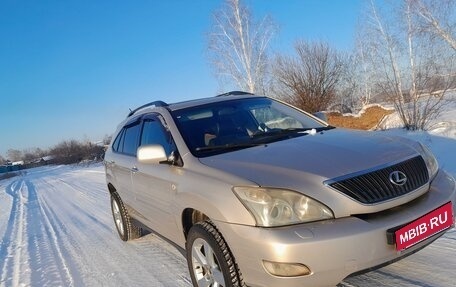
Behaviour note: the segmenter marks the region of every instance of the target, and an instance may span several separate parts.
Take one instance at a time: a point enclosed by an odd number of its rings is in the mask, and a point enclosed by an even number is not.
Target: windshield
[[[177,125],[186,143],[193,155],[203,157],[249,147],[266,144],[332,128],[314,119],[308,115],[294,108],[268,98],[249,98],[215,103],[177,110],[172,113]]]

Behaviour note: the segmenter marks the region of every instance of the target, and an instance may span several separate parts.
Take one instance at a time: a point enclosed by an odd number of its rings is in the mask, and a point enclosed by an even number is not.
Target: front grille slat
[[[411,163],[412,162],[407,162],[404,170],[401,170],[402,172],[406,172],[406,170],[411,170],[414,174],[418,175],[415,177],[411,176],[407,181],[406,184],[406,188],[409,190],[413,188],[413,186],[415,186],[420,182],[416,180],[419,178],[419,173],[417,173],[414,167]]]
[[[374,192],[375,192],[378,194],[379,198],[383,198],[387,196],[388,196],[387,191],[383,188],[382,184],[378,181],[378,177],[373,174],[367,174],[366,177],[368,181],[368,182],[372,183],[373,187],[372,187]]]
[[[362,203],[367,204],[372,204],[381,202],[401,196],[413,191],[423,186],[429,181],[429,177],[426,165],[422,157],[418,156],[396,164],[362,174],[358,174],[334,180],[329,186]],[[407,176],[407,180],[405,184],[401,186],[392,183],[389,178],[391,173],[399,170]]]

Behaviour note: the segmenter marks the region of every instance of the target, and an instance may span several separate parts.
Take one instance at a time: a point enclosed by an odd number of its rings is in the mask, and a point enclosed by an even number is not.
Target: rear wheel
[[[186,244],[187,260],[192,281],[194,286],[203,287],[237,287],[244,286],[241,274],[229,249],[228,246],[222,236],[215,227],[210,222],[206,221],[195,224],[190,230]]]
[[[120,197],[117,193],[113,192],[111,195],[111,208],[114,221],[117,230],[120,238],[124,241],[129,241],[127,240],[135,239],[141,236],[141,229],[132,223],[131,219]]]

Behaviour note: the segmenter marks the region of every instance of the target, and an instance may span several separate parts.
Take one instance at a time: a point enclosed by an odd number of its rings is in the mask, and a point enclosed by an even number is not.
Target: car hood
[[[208,166],[228,172],[255,182],[260,185],[269,186],[277,185],[278,177],[274,174],[289,171],[296,171],[314,175],[328,179],[360,171],[404,159],[418,153],[412,147],[395,138],[380,136],[374,133],[338,129],[323,132],[312,135],[306,135],[251,148],[249,148],[200,159],[202,163]]]
[[[240,150],[200,159],[201,163],[212,168],[226,172],[248,180],[264,187],[277,187],[295,190],[325,202],[329,201],[336,201],[339,199],[326,197],[328,193],[335,194],[334,190],[322,185],[325,180],[377,167],[409,158],[418,153],[411,146],[396,138],[381,136],[375,133],[339,129],[335,129],[311,135],[306,135],[265,145]]]

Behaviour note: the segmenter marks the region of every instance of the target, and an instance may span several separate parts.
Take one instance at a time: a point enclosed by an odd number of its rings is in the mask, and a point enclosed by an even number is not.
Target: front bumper
[[[437,234],[404,251],[397,252],[394,245],[388,245],[386,233],[388,229],[396,227],[412,221],[450,201],[453,205],[453,210],[456,210],[456,189],[454,179],[441,170],[432,183],[429,192],[413,201],[389,210],[370,215],[354,216],[314,223],[275,228],[263,228],[218,222],[216,224],[229,246],[239,266],[247,285],[252,287],[269,286],[334,286],[351,274],[370,269],[401,258],[410,254],[429,244],[444,233]],[[298,277],[277,277],[266,272],[263,266],[263,260],[288,263],[300,263],[306,265],[313,272],[309,275]]]

